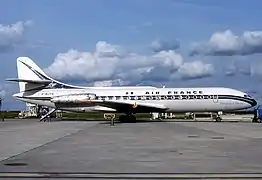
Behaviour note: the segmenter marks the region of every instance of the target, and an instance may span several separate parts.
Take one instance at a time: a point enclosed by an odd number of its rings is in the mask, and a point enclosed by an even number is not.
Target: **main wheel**
[[[222,118],[218,116],[217,118],[216,116],[216,122],[221,122],[222,120]]]
[[[252,121],[254,123],[258,122],[257,118],[253,118]]]

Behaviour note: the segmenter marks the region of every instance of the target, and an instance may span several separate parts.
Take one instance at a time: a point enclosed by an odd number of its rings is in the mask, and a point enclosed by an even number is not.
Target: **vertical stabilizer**
[[[80,89],[91,88],[89,87],[76,86],[72,85],[63,83],[54,79],[53,79],[44,73],[44,71],[39,68],[33,61],[33,60],[28,57],[21,57],[17,58],[17,68],[18,78],[14,79],[13,78],[5,80],[10,81],[18,82],[19,86],[20,92],[23,92],[31,90],[39,90],[47,87],[48,88],[82,88]]]
[[[42,87],[46,85],[46,80],[50,80],[50,78],[33,62],[30,58],[26,57],[21,57],[17,58],[17,70],[18,76],[20,93],[28,90],[34,89],[38,87]],[[40,82],[43,81],[43,83]]]

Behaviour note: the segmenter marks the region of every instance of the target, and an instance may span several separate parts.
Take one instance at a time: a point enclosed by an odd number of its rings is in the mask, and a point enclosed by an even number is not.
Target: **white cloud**
[[[0,84],[0,98],[4,98],[10,96],[15,92],[17,91],[17,85],[15,84],[11,84],[7,82],[3,82],[5,83]]]
[[[253,64],[252,64],[250,68],[251,74],[253,76],[262,76],[262,63],[255,63]]]
[[[154,55],[153,54],[153,58],[159,59],[158,60],[157,62],[161,64],[162,66],[171,68],[173,70],[177,70],[183,63],[183,59],[181,55],[171,50],[167,51],[162,51]]]
[[[204,64],[203,62],[199,61],[195,61],[193,62],[187,62],[182,65],[179,69],[178,71],[178,75],[183,79],[190,79],[201,78],[205,77],[212,76],[214,72],[214,68],[212,64]]]
[[[225,73],[226,76],[230,76],[241,75],[239,74],[248,76],[252,75],[251,72],[251,68],[249,60],[244,60],[244,61],[239,59],[235,59],[230,63],[232,64],[227,65],[227,67]]]
[[[183,65],[184,61],[181,55],[171,50],[158,52],[152,55],[142,55],[135,53],[124,53],[120,46],[112,45],[100,40],[96,45],[96,48],[94,52],[81,52],[72,49],[65,53],[59,53],[52,64],[45,70],[49,75],[57,79],[64,80],[82,80],[90,82],[94,82],[93,85],[98,86],[121,85],[134,82],[140,82],[144,80],[151,80],[153,81],[159,79],[170,79],[172,74],[177,73],[181,73],[184,77],[188,72],[190,77],[194,76],[191,71],[187,71],[183,70],[184,66],[187,66],[193,63],[189,68],[195,68],[195,62],[188,62]],[[205,64],[197,62],[196,64],[197,68],[202,68],[199,73],[196,69],[193,69],[197,78],[200,78],[202,72],[205,77],[210,65],[205,66]]]
[[[118,85],[124,85],[127,83],[120,79],[114,79],[116,80],[111,80],[99,81],[95,81],[93,84],[93,86],[98,87],[108,87]]]
[[[3,98],[4,97],[6,93],[5,94],[5,90],[1,89],[0,92],[0,98]]]
[[[0,98],[4,98],[6,94],[6,88],[2,85],[0,85]]]
[[[26,28],[32,25],[32,21],[28,21],[22,22],[24,21],[19,21],[14,24],[8,25],[6,25],[0,24],[0,52],[4,52],[7,51],[12,50],[13,47],[21,42],[22,42],[24,33],[25,33]]]
[[[213,34],[208,42],[196,44],[190,54],[193,55],[199,55],[197,54],[205,55],[222,56],[243,55],[247,55],[259,53],[262,53],[262,31],[246,31],[240,36],[235,35],[231,30],[227,30],[223,32],[217,32]]]
[[[150,47],[154,52],[166,51],[167,50],[175,50],[179,48],[180,46],[180,42],[177,40],[168,41],[160,40],[155,40],[151,42]]]

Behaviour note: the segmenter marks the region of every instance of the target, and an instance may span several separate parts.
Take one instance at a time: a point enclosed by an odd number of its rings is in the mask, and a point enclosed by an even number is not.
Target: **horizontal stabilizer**
[[[34,84],[40,84],[47,85],[53,82],[49,80],[34,80],[22,79],[12,78],[8,78],[10,79],[6,79],[6,81],[21,82],[29,83]]]

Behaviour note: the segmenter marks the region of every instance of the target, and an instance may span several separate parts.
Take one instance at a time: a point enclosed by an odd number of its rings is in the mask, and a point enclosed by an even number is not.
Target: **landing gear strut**
[[[111,113],[105,113],[104,116],[105,121],[106,120],[110,120],[110,125],[113,126],[114,126],[115,122],[114,123],[115,118],[115,114]]]
[[[216,122],[221,122],[222,121],[221,114],[222,116],[222,112],[217,112],[219,113],[215,114],[214,118]]]

